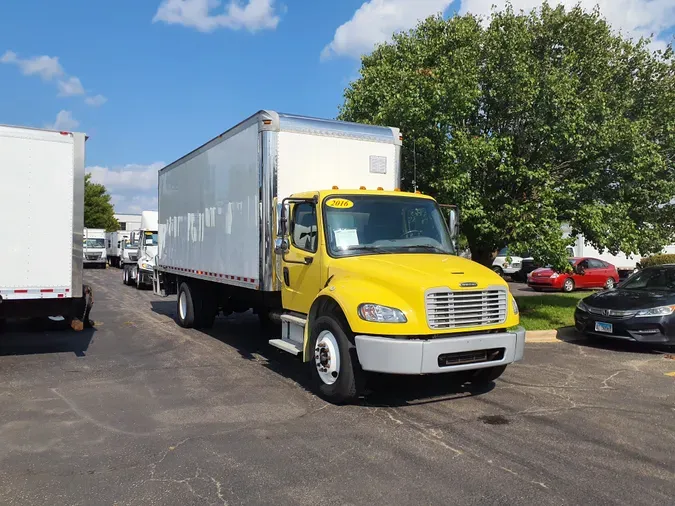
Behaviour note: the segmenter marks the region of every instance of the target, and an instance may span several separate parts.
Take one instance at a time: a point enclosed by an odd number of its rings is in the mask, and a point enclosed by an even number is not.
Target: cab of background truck
[[[338,403],[354,401],[364,389],[367,373],[409,375],[453,373],[474,385],[484,385],[497,379],[510,363],[521,360],[524,353],[525,331],[519,326],[518,307],[504,280],[489,268],[456,255],[451,233],[438,203],[430,197],[415,193],[377,190],[343,190],[335,187],[331,190],[296,194],[284,199],[278,209],[279,236],[275,244],[275,274],[282,287],[281,339],[270,339],[270,344],[294,354],[300,354],[308,364],[314,390],[329,401]]]

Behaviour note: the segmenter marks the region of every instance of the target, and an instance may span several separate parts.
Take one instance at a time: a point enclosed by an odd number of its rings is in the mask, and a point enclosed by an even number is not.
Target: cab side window
[[[293,214],[291,237],[293,245],[299,249],[310,252],[316,252],[318,235],[317,232],[317,222],[316,209],[314,205],[309,203],[300,203],[295,206]]]
[[[588,262],[588,267],[594,269],[602,269],[606,267],[605,264],[601,261],[594,259],[589,259]]]

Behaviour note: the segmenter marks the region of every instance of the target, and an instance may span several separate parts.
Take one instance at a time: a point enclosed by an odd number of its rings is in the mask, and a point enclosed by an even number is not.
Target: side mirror
[[[289,243],[287,238],[279,237],[275,240],[275,253],[278,255],[284,255],[289,249]]]

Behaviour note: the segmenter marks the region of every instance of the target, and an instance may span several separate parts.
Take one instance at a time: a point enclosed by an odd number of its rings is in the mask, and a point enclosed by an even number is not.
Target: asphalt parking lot
[[[86,279],[94,287],[96,330],[79,333],[58,329],[58,324],[10,323],[0,339],[0,503],[65,505],[206,504],[627,504],[672,504],[675,493],[675,376],[675,359],[625,344],[590,345],[582,340],[527,344],[524,362],[510,367],[490,390],[479,392],[449,381],[447,377],[396,379],[381,384],[357,406],[330,406],[306,390],[306,376],[297,359],[265,344],[253,315],[220,318],[209,333],[179,328],[172,319],[176,302],[122,285],[120,270],[86,270]]]

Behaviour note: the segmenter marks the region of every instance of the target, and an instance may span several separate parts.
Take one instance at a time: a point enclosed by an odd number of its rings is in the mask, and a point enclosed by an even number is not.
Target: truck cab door
[[[283,255],[281,264],[282,302],[284,309],[294,311],[299,313],[308,314],[312,304],[322,285],[321,257],[318,253],[319,239],[319,222],[315,202],[300,202],[291,206],[288,228],[289,241],[288,249]]]

